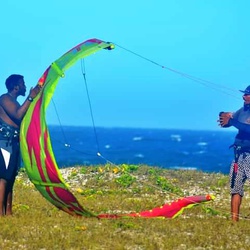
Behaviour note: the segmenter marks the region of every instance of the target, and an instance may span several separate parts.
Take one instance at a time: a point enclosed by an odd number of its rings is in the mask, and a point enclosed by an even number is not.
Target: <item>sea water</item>
[[[53,149],[59,168],[77,165],[95,165],[109,163],[117,165],[120,164],[143,164],[165,168],[176,169],[180,169],[199,170],[209,172],[215,172],[228,173],[230,164],[233,158],[233,150],[228,148],[234,142],[235,132],[222,130],[218,131],[204,131],[186,130],[164,129],[119,128],[99,128],[66,126],[68,127],[49,126],[50,133]]]

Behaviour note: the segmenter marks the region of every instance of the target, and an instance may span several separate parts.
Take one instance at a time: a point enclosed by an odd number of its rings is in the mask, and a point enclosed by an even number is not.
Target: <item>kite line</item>
[[[155,65],[163,69],[167,70],[171,72],[179,75],[186,78],[203,85],[207,87],[209,87],[213,89],[235,98],[238,99],[240,98],[234,94],[238,91],[235,89],[233,89],[228,87],[224,85],[222,85],[197,77],[191,75],[174,69],[163,65],[153,60],[139,54],[131,50],[119,45],[115,43],[114,44],[115,46],[120,48],[127,52],[132,54]]]

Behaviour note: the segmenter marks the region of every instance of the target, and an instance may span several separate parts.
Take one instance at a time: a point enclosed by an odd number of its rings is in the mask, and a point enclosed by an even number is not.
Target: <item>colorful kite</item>
[[[104,218],[118,218],[123,216],[142,217],[163,217],[172,218],[178,215],[185,208],[204,202],[210,201],[214,198],[210,195],[204,196],[197,196],[187,197],[161,207],[155,208],[149,211],[145,211],[138,213],[133,213],[125,215],[120,215],[104,214],[98,215],[85,209],[81,206],[76,198],[70,191],[68,186],[63,179],[60,172],[55,159],[48,129],[46,122],[45,112],[52,97],[60,78],[64,76],[64,72],[73,65],[80,59],[90,55],[100,50],[105,49],[110,50],[114,48],[114,44],[95,39],[90,39],[76,46],[50,65],[39,80],[38,84],[42,87],[41,91],[31,104],[21,124],[20,139],[21,153],[27,173],[31,181],[44,197],[50,202],[58,208],[72,215],[77,216]]]
[[[207,195],[205,196],[195,196],[185,197],[172,202],[173,203],[167,203],[160,207],[157,207],[150,210],[144,211],[137,213],[123,214],[119,215],[113,214],[102,214],[98,215],[98,218],[112,218],[131,217],[141,217],[148,218],[157,217],[174,218],[181,214],[182,213],[184,209],[193,207],[201,203],[212,201],[215,198],[211,195]]]

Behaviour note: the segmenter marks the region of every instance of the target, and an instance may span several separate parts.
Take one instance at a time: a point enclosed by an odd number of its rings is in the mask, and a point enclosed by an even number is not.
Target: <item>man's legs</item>
[[[13,192],[13,187],[15,179],[7,183],[6,189],[5,204],[5,214],[8,215],[12,215],[12,208]]]
[[[241,206],[242,197],[238,194],[232,194],[231,199],[231,213],[232,219],[233,221],[237,221],[239,220],[240,204]]]
[[[5,206],[6,196],[6,191],[7,181],[3,179],[0,179],[0,216],[6,215],[5,214],[5,208],[6,210]]]
[[[6,215],[12,215],[12,203],[13,193],[14,192],[10,191],[7,193],[6,206]]]

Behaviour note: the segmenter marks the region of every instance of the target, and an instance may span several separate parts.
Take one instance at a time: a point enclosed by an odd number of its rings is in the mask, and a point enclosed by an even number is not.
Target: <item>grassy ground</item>
[[[215,200],[205,206],[199,205],[193,208],[185,210],[183,214],[174,219],[147,219],[143,218],[115,219],[75,218],[57,209],[48,203],[32,185],[24,172],[20,172],[15,187],[13,216],[0,218],[0,249],[38,249],[42,250],[57,249],[74,250],[93,249],[125,249],[129,250],[174,249],[180,250],[185,249],[249,249],[250,239],[250,223],[248,218],[250,197],[249,186],[246,186],[246,195],[243,200],[240,223],[232,223],[230,219],[229,208],[230,199],[228,187],[228,176],[217,173],[206,173],[195,171],[167,170],[145,166],[122,165],[118,167],[104,166],[82,167],[78,166],[61,170],[66,181],[70,184],[70,188],[84,207],[96,213],[111,212],[125,212],[146,210],[185,196],[211,194],[215,195]]]

